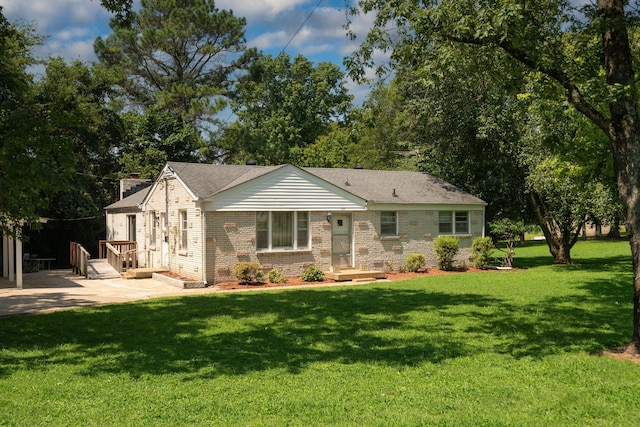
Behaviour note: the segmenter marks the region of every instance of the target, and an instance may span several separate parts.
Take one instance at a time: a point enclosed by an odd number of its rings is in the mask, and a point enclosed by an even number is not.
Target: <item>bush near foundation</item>
[[[459,251],[459,241],[457,237],[449,236],[440,236],[435,240],[433,247],[438,260],[438,268],[445,271],[453,270],[453,262]]]
[[[324,273],[315,265],[310,265],[304,269],[301,275],[302,280],[307,282],[322,281],[324,277]]]
[[[255,283],[264,277],[259,262],[238,262],[233,265],[232,271],[238,282],[244,284]]]
[[[475,268],[483,269],[487,268],[491,259],[490,255],[494,247],[493,240],[489,237],[485,237],[483,238],[477,238],[473,240],[472,245],[472,263]]]
[[[268,272],[267,277],[270,283],[282,283],[286,282],[286,277],[282,270],[274,268]]]
[[[426,259],[424,255],[416,253],[411,253],[406,257],[405,261],[405,265],[406,271],[413,272],[418,272],[425,265]]]

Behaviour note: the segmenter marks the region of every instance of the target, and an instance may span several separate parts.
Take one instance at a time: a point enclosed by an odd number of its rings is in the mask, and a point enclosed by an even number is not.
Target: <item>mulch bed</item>
[[[299,286],[312,286],[322,284],[336,283],[336,281],[331,279],[324,279],[318,282],[307,282],[298,277],[288,278],[285,283],[271,283],[267,280],[252,284],[242,284],[238,282],[224,282],[215,284],[222,290],[255,289],[261,289],[278,287]],[[417,277],[424,277],[445,274],[459,274],[465,272],[471,272],[490,271],[488,270],[481,270],[470,268],[464,271],[444,271],[437,269],[429,269],[428,272],[419,272],[415,273],[405,272],[395,272],[387,273],[387,280],[392,281],[396,281],[409,279]]]

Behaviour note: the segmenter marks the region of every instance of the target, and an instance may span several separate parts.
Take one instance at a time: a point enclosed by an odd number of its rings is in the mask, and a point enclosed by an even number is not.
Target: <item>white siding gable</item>
[[[286,211],[297,210],[304,211],[343,210],[354,211],[366,209],[366,201],[331,184],[291,165],[287,165],[251,181],[246,182],[212,197],[213,204],[210,209],[221,211]]]

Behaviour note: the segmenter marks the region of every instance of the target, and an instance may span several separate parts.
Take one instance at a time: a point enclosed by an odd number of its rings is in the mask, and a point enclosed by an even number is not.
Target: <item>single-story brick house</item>
[[[424,253],[428,266],[435,266],[436,260],[432,247],[434,240],[440,235],[456,235],[460,241],[459,261],[468,260],[472,238],[484,236],[485,202],[429,174],[415,172],[367,170],[363,169],[299,168],[294,166],[220,165],[168,162],[150,189],[124,199],[106,208],[108,236],[118,237],[117,227],[130,222],[127,237],[138,240],[138,248],[148,267],[164,267],[182,276],[212,284],[235,279],[232,274],[232,266],[238,261],[258,261],[264,270],[279,268],[289,277],[298,276],[307,265],[314,264],[324,270],[351,267],[381,270],[390,266],[400,267],[409,253]],[[122,219],[135,214],[137,219]]]

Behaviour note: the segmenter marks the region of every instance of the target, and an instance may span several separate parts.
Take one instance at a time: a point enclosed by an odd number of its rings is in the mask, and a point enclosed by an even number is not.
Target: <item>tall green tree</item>
[[[519,150],[518,162],[526,173],[527,191],[533,209],[545,236],[547,243],[556,263],[571,263],[570,251],[589,221],[599,221],[614,220],[616,209],[613,172],[610,149],[606,136],[584,117],[558,99],[542,98],[527,93],[522,95],[529,107],[523,121],[523,135]]]
[[[60,183],[64,186],[57,192],[50,189],[49,193],[63,199],[57,207],[49,206],[49,215],[55,218],[78,218],[90,216],[102,216],[102,208],[115,200],[117,186],[114,180],[117,171],[116,150],[123,137],[124,127],[120,116],[108,106],[107,99],[113,95],[111,87],[111,76],[78,61],[67,63],[61,58],[50,58],[45,65],[45,76],[33,85],[33,107],[38,115],[37,128],[46,145],[70,147],[73,155],[69,157],[67,166],[72,173]]]
[[[624,0],[598,0],[579,9],[570,1],[486,2],[447,0],[431,4],[410,0],[389,2],[381,0],[364,0],[360,2],[363,11],[376,11],[376,21],[361,48],[350,60],[351,66],[361,74],[362,66],[371,65],[375,48],[392,49],[391,60],[398,63],[420,61],[421,53],[435,43],[442,42],[470,46],[485,46],[498,49],[524,66],[530,72],[539,75],[544,87],[562,88],[567,101],[606,135],[610,143],[618,193],[623,206],[626,228],[630,243],[634,270],[633,295],[633,331],[628,351],[640,354],[640,193],[637,186],[640,181],[640,124],[635,76],[636,69],[629,39],[629,30],[635,27],[635,13]],[[584,61],[576,61],[576,46],[580,47]],[[386,30],[394,27],[393,34]],[[604,96],[606,106],[601,102]]]
[[[68,175],[72,152],[71,146],[63,142],[50,143],[42,129],[47,118],[41,116],[41,108],[35,105],[32,89],[33,81],[26,69],[35,62],[31,53],[31,48],[42,40],[30,27],[21,27],[11,23],[0,12],[0,181],[4,184],[0,196],[0,229],[11,232],[19,222],[32,223],[36,222],[42,208],[47,205],[50,191],[60,187],[61,180]]]
[[[69,152],[63,165],[59,160],[54,170],[61,169],[67,173],[57,175],[56,186],[51,186],[41,193],[46,203],[40,209],[40,215],[51,219],[39,230],[30,232],[29,251],[41,254],[47,254],[61,260],[68,255],[68,241],[79,241],[95,255],[98,241],[103,238],[105,225],[103,208],[117,199],[118,190],[116,152],[124,134],[124,126],[118,114],[108,107],[107,101],[113,94],[111,76],[79,61],[67,63],[62,58],[50,58],[45,65],[45,75],[33,85],[32,110],[37,117],[34,126],[35,133],[45,146],[62,147]]]
[[[111,26],[113,33],[105,39],[97,38],[94,47],[101,65],[117,71],[119,85],[126,97],[128,108],[138,108],[144,116],[145,109],[154,108],[159,114],[168,113],[185,126],[193,128],[203,137],[199,149],[203,151],[208,140],[208,134],[216,125],[216,114],[226,107],[229,88],[235,78],[234,73],[243,68],[252,56],[253,50],[246,49],[244,35],[245,19],[234,16],[232,11],[217,9],[213,0],[142,0],[140,12],[130,12],[130,19],[124,23],[120,20],[112,20]],[[180,132],[191,132],[184,129]]]
[[[415,170],[417,168],[418,158],[415,141],[420,119],[407,105],[408,100],[402,82],[394,78],[389,84],[379,84],[374,87],[360,110],[360,115],[351,121],[358,140],[358,150],[367,152],[367,159],[363,162],[363,166],[373,169]]]
[[[525,185],[525,172],[519,163],[517,155],[521,139],[522,108],[516,97],[523,85],[523,79],[518,74],[519,66],[495,50],[462,48],[459,53],[446,44],[434,44],[430,49],[424,51],[423,63],[402,64],[397,68],[396,79],[402,99],[400,104],[405,116],[412,119],[412,149],[419,154],[419,165],[420,169],[434,174],[479,197],[488,202],[486,214],[488,222],[498,218],[509,218],[519,221],[524,219],[527,203],[524,193]]]
[[[114,13],[117,20],[123,24],[127,22],[131,19],[131,16],[133,4],[133,0],[101,0],[101,3],[104,8],[110,12]]]
[[[269,55],[263,55],[252,64],[248,74],[241,77],[236,87],[232,105],[237,120],[228,127],[220,144],[225,151],[225,158],[231,162],[241,162],[249,158],[254,158],[263,164],[299,163],[304,149],[329,132],[331,123],[344,120],[351,106],[352,97],[347,93],[343,73],[337,65],[326,62],[315,65],[303,56],[298,56],[292,60],[287,54],[282,53],[276,57]]]
[[[122,116],[125,123],[126,133],[124,142],[120,144],[118,160],[121,176],[128,176],[134,173],[139,174],[142,178],[155,179],[165,163],[169,161],[196,162],[200,160],[199,148],[200,144],[200,136],[193,127],[186,126],[168,112],[150,108],[142,115],[136,112],[128,112]]]

